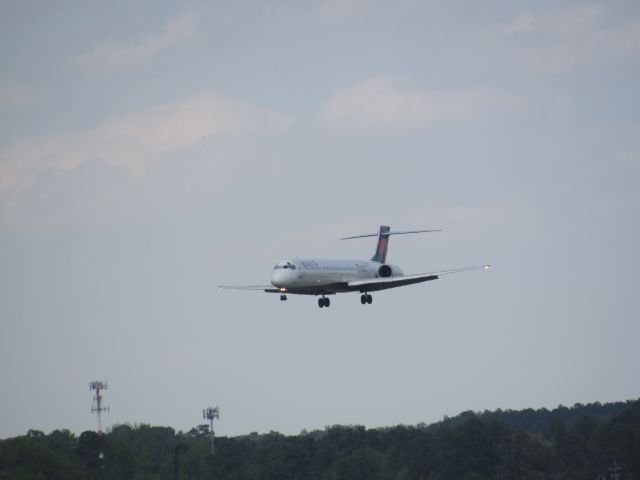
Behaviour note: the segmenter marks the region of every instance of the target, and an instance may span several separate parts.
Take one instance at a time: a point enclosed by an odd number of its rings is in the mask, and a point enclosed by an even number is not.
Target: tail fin
[[[391,231],[389,226],[380,226],[378,233],[367,234],[345,237],[341,240],[367,237],[378,236],[378,241],[375,253],[371,260],[376,262],[385,263],[390,235],[419,233],[436,232],[442,231],[440,229],[432,230],[423,230],[401,231]]]
[[[375,253],[371,260],[381,263],[385,263],[388,247],[389,242],[390,226],[379,226],[378,241]]]

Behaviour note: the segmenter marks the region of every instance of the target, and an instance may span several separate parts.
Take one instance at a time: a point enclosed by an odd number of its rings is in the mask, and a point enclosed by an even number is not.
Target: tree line
[[[597,403],[537,410],[466,412],[430,425],[402,426],[373,429],[357,426],[335,426],[291,436],[287,436],[274,432],[233,437],[216,437],[216,452],[211,456],[208,425],[199,425],[185,433],[166,427],[120,424],[101,435],[88,430],[77,436],[67,430],[56,430],[48,434],[32,429],[22,436],[0,440],[0,480],[115,479],[153,480],[193,479],[248,480],[339,480],[550,479],[603,480],[609,478],[640,479],[640,400],[603,404]]]

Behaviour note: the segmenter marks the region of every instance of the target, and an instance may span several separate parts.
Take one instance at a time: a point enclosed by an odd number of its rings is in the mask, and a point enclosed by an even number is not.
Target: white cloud
[[[640,123],[635,122],[629,124],[617,125],[613,128],[604,129],[600,128],[592,135],[597,138],[600,137],[602,144],[606,147],[607,154],[604,160],[611,166],[611,160],[622,166],[629,168],[636,168],[640,167]]]
[[[311,11],[309,15],[313,18],[323,22],[333,22],[352,19],[360,17],[369,12],[374,2],[371,0],[324,0],[317,3]]]
[[[319,116],[320,123],[330,129],[365,132],[388,131],[423,128],[436,123],[461,122],[469,121],[490,113],[507,112],[517,107],[519,100],[513,95],[495,89],[479,88],[456,90],[409,90],[397,88],[389,77],[373,77],[349,88],[342,89],[335,94],[322,109]]]
[[[626,54],[638,54],[640,51],[640,19],[636,19],[628,22],[618,28],[609,30],[604,40],[605,48],[609,51],[625,55]]]
[[[636,19],[631,19],[617,25],[607,25],[605,19],[606,8],[600,4],[578,6],[545,14],[522,13],[503,29],[503,34],[507,35],[520,51],[520,61],[535,68],[540,68],[550,71],[563,71],[581,65],[591,64],[617,54],[628,55],[640,52],[640,22]]]
[[[155,163],[168,158],[171,154],[193,146],[210,137],[241,138],[256,134],[278,134],[288,130],[292,120],[286,115],[265,109],[253,107],[215,92],[205,92],[183,100],[102,123],[96,127],[73,133],[24,139],[15,142],[0,151],[0,198],[2,202],[2,213],[13,211],[19,206],[22,195],[37,186],[40,177],[64,174],[85,164],[98,163],[135,177],[145,175]],[[230,159],[211,159],[218,162],[221,170],[234,168]]]
[[[520,14],[520,15],[504,29],[504,33],[511,34],[527,33],[532,31],[534,27],[535,17],[529,13]]]
[[[98,46],[88,53],[80,57],[81,62],[88,66],[108,69],[141,65],[147,62],[160,53],[174,46],[187,41],[198,35],[203,14],[193,10],[187,10],[169,21],[161,32],[150,35],[136,42],[121,42],[110,38],[104,43]]]
[[[603,12],[603,7],[600,5],[584,5],[570,9],[542,15],[535,15],[529,12],[520,14],[515,20],[504,29],[505,33],[510,34],[542,34],[552,36],[564,36],[572,34],[588,32],[596,26]]]
[[[0,108],[12,109],[24,107],[28,107],[36,103],[36,93],[32,90],[22,87],[8,87],[4,88],[0,88]]]
[[[442,228],[443,232],[434,238],[434,242],[446,243],[455,240],[476,240],[487,236],[490,231],[497,230],[501,232],[508,229],[532,229],[538,227],[541,221],[539,212],[527,205],[523,204],[516,199],[500,203],[460,204],[438,205],[409,209],[405,215],[409,225],[426,225],[430,228]]]

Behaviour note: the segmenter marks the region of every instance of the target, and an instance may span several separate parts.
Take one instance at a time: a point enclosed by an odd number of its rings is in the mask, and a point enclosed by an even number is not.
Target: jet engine
[[[400,268],[394,265],[382,264],[378,269],[377,274],[379,278],[385,278],[395,276],[399,276],[403,275],[403,274]]]

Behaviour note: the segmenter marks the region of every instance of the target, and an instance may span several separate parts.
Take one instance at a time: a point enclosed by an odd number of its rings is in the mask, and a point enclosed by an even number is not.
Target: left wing
[[[443,271],[394,277],[378,278],[350,281],[347,287],[348,291],[365,291],[369,292],[374,291],[398,287],[412,284],[424,282],[438,279],[442,275],[457,273],[480,269],[488,269],[490,265],[482,265],[478,266],[467,267]]]

